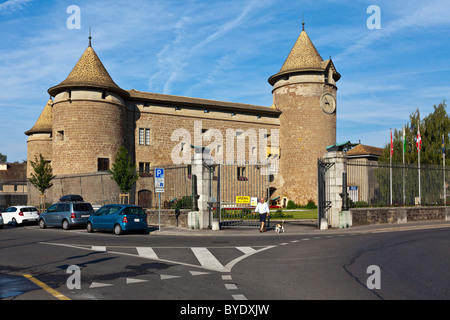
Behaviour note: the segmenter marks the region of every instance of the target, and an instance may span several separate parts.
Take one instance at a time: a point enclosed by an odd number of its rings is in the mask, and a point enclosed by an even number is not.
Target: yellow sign
[[[251,203],[250,202],[250,197],[248,196],[236,196],[236,203],[245,204]]]

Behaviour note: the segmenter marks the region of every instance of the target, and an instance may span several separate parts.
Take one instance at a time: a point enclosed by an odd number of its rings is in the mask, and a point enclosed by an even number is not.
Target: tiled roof
[[[30,135],[36,133],[51,133],[52,131],[52,106],[53,102],[51,98],[50,98],[45,106],[38,119],[34,125],[31,129],[25,132],[26,135]]]
[[[58,93],[66,89],[74,87],[91,87],[105,89],[119,94],[123,96],[127,95],[126,91],[122,90],[112,79],[104,66],[92,47],[89,46],[78,61],[73,69],[65,80],[58,85],[51,88],[48,91],[50,95],[54,96]]]
[[[347,156],[369,155],[376,156],[381,156],[383,153],[384,149],[376,147],[359,144],[347,152]]]

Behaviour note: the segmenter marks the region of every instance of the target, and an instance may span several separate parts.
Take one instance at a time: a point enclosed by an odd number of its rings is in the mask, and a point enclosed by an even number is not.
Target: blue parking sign
[[[164,169],[162,168],[155,168],[155,177],[158,178],[164,178]]]

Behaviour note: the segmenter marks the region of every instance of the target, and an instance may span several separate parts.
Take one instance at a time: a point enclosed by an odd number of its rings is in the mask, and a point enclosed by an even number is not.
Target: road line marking
[[[291,241],[291,243],[296,243],[300,241],[298,240],[295,240]]]
[[[148,282],[148,280],[143,279],[127,278],[126,279],[126,284],[130,284],[144,282]]]
[[[253,253],[257,251],[251,247],[237,247],[235,248],[246,254]]]
[[[136,249],[138,253],[140,256],[148,258],[157,260],[159,259],[154,250],[150,247],[136,247]]]
[[[160,275],[160,279],[163,280],[175,278],[178,278],[182,276],[172,275]]]
[[[194,276],[203,275],[210,274],[210,272],[194,271],[190,271],[191,275]]]
[[[28,274],[24,274],[23,276],[37,285],[55,297],[60,300],[71,300],[71,299],[62,294],[55,290],[50,287],[49,286],[30,275]]]
[[[231,296],[235,299],[233,300],[249,300],[242,294],[235,294],[237,295],[233,295]]]
[[[236,285],[234,284],[225,284],[226,289],[231,290],[236,290],[238,289]]]
[[[232,276],[230,275],[222,275],[222,280],[232,280]]]
[[[95,251],[99,251],[104,252],[106,251],[106,247],[104,246],[91,246],[91,250]]]
[[[223,266],[212,254],[207,248],[201,247],[193,247],[191,249],[197,259],[203,267],[211,269],[220,270],[218,271],[223,270]]]
[[[89,289],[94,288],[99,288],[104,287],[113,286],[112,284],[102,283],[96,282],[92,282],[90,286],[89,285]]]

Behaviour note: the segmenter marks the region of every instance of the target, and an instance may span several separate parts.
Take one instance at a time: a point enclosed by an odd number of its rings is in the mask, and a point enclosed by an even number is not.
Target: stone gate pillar
[[[340,226],[340,216],[342,209],[342,198],[339,194],[343,192],[343,173],[347,171],[347,157],[344,151],[330,151],[325,154],[323,160],[327,163],[334,163],[334,165],[328,170],[326,178],[329,180],[325,182],[329,187],[331,206],[328,217],[328,226],[339,228]]]

